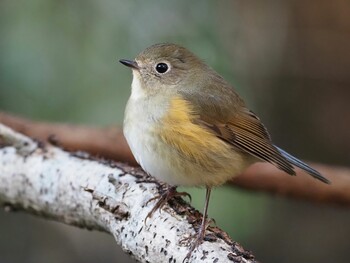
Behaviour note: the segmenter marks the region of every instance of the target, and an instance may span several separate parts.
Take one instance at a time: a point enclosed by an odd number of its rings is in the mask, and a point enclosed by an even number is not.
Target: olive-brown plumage
[[[132,91],[125,111],[124,128],[124,134],[136,159],[147,173],[171,185],[205,186],[207,190],[207,196],[202,226],[188,256],[202,241],[206,228],[205,220],[211,187],[219,185],[236,176],[250,165],[258,161],[267,161],[288,174],[295,175],[294,166],[298,167],[322,182],[329,183],[327,179],[306,164],[277,147],[272,143],[269,133],[256,115],[246,107],[244,102],[230,85],[217,73],[191,52],[180,46],[173,44],[156,44],[144,50],[136,57],[135,61],[121,60],[121,63],[133,69]],[[174,190],[161,199],[162,203],[173,196]],[[156,207],[160,207],[159,202]]]

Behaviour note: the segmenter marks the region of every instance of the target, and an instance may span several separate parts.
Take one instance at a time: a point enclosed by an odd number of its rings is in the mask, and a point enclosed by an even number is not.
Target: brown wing
[[[215,71],[211,70],[210,74],[200,75],[200,79],[197,79],[200,85],[195,86],[190,89],[184,86],[177,92],[192,104],[194,113],[199,116],[198,123],[212,130],[218,137],[237,148],[257,158],[271,163],[277,167],[291,175],[295,175],[293,165],[302,169],[314,177],[326,183],[330,183],[321,174],[293,156],[272,144],[271,139],[266,129],[255,114],[247,109],[244,102],[227,82],[220,76]],[[192,78],[196,79],[196,75],[192,75]]]
[[[272,143],[269,135],[266,129],[257,116],[252,112],[244,108],[243,110],[233,116],[225,123],[212,122],[211,124],[206,117],[206,120],[202,120],[202,124],[209,128],[217,134],[217,136],[241,150],[259,159],[272,163],[280,169],[291,175],[296,175],[292,165],[281,154]]]
[[[266,129],[257,116],[246,108],[244,102],[230,86],[218,75],[214,71],[213,74],[207,75],[208,79],[202,86],[197,86],[195,91],[187,89],[182,90],[179,92],[186,100],[190,101],[195,111],[200,117],[199,124],[210,128],[218,137],[237,148],[260,159],[271,163],[291,175],[295,175],[293,167],[288,161],[272,143],[269,135]]]

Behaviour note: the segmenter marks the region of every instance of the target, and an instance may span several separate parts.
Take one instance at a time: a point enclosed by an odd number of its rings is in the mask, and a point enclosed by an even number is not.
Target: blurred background
[[[350,123],[350,2],[345,0],[273,1],[230,1],[157,1],[85,0],[65,1],[43,0],[1,0],[0,5],[0,110],[37,120],[86,124],[98,126],[121,125],[125,105],[130,92],[131,72],[117,62],[121,58],[133,58],[144,48],[157,42],[174,42],[189,48],[231,82],[269,129],[275,143],[302,159],[337,165],[350,165],[350,139],[348,135]],[[350,247],[350,212],[348,208],[328,205],[320,205],[227,187],[220,187],[213,192],[209,213],[223,229],[247,249],[252,251],[260,262],[349,262],[348,255]],[[109,235],[75,228],[21,213],[6,213],[0,210],[0,263],[33,262],[133,262],[120,249]],[[202,209],[204,198],[204,189],[184,189],[192,193],[195,207]]]

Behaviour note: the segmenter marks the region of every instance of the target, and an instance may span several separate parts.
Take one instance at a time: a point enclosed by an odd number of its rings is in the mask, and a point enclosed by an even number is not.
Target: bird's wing
[[[330,182],[318,172],[310,167],[306,164],[279,148],[274,146],[268,133],[265,127],[257,116],[252,111],[248,110],[243,101],[229,84],[221,77],[214,72],[208,79],[195,89],[183,89],[179,92],[182,97],[190,102],[194,111],[198,117],[198,124],[208,128],[219,138],[230,144],[238,149],[259,159],[270,163],[282,170],[291,175],[295,175],[294,166],[299,167],[315,178],[326,183]]]
[[[210,129],[221,139],[239,149],[261,160],[271,163],[280,169],[291,175],[296,175],[293,167],[289,162],[272,143],[269,135],[266,129],[255,114],[243,107],[242,110],[232,115],[227,121],[223,122],[209,118],[206,116],[201,115],[200,123]]]
[[[212,111],[207,111],[199,110],[199,117],[200,119],[198,123],[212,130],[217,137],[237,148],[259,159],[270,163],[289,174],[294,176],[296,174],[293,166],[299,167],[313,177],[329,185],[330,181],[324,177],[318,172],[300,160],[274,145],[267,130],[258,117],[251,111],[249,111],[243,104],[225,119],[222,118],[223,115],[219,115]],[[211,109],[217,109],[218,105],[214,107],[211,105]]]

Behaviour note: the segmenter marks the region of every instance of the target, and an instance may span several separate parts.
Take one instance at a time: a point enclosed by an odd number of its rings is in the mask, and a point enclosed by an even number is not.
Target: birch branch
[[[86,154],[74,154],[64,151],[57,147],[35,141],[0,124],[0,204],[8,210],[22,210],[45,218],[88,229],[104,231],[113,235],[117,243],[126,252],[140,262],[181,262],[185,257],[188,251],[188,244],[182,243],[181,240],[196,232],[193,230],[199,227],[201,214],[196,211],[181,199],[170,202],[161,212],[157,211],[151,218],[144,222],[147,214],[152,208],[154,201],[147,203],[151,198],[158,194],[161,188],[158,182],[144,174],[141,170],[130,167],[120,163],[93,159]],[[237,243],[231,240],[225,232],[215,227],[209,227],[205,242],[192,255],[191,262],[255,262],[254,257],[251,253],[246,251]]]

